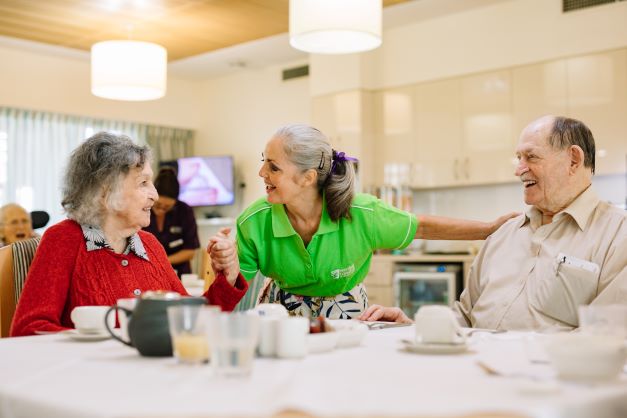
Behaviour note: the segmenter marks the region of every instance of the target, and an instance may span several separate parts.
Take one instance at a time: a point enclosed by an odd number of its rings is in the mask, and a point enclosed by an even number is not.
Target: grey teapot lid
[[[177,300],[181,298],[181,296],[179,293],[172,291],[159,290],[155,291],[146,291],[141,295],[141,299],[160,300]]]

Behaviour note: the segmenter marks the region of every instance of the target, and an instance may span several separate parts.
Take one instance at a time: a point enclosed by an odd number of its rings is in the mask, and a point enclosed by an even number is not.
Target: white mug
[[[280,318],[269,316],[260,316],[260,336],[258,350],[259,355],[263,357],[273,357],[277,355],[277,348],[278,326]]]
[[[287,317],[288,313],[287,309],[281,304],[277,303],[261,303],[251,310],[256,313],[261,317]]]
[[[307,353],[307,336],[309,332],[309,319],[304,317],[287,317],[285,318],[280,318],[277,324],[277,344],[276,349],[278,357],[285,358],[303,358]]]
[[[109,308],[108,306],[76,306],[71,313],[71,319],[77,331],[81,333],[91,334],[100,333],[106,333],[105,320],[105,315]],[[112,316],[109,317],[109,324],[112,329],[115,324],[115,318]]]
[[[438,305],[426,305],[421,307],[415,315],[416,343],[461,343],[465,341],[464,335],[454,313],[448,306]]]

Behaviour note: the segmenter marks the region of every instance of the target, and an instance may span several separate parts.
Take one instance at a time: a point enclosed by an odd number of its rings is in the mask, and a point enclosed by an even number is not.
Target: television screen
[[[163,165],[176,165],[180,187],[179,199],[191,206],[206,206],[229,205],[234,203],[234,175],[233,158],[230,156],[211,156],[209,157],[190,157],[177,159],[176,164],[169,162],[160,164]]]

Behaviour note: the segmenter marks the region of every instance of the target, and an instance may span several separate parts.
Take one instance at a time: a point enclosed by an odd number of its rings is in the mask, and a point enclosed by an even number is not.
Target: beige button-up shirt
[[[542,215],[536,208],[530,208],[527,213],[509,221],[487,239],[471,267],[467,286],[456,305],[461,322],[467,326],[496,329],[532,329],[537,330],[556,329],[570,329],[578,327],[577,309],[579,305],[596,304],[627,304],[627,213],[600,200],[590,186],[566,209],[554,216],[551,224],[541,225]]]

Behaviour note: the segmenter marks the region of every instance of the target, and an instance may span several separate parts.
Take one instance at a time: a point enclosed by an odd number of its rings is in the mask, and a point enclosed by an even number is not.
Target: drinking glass
[[[167,308],[168,321],[174,356],[180,363],[193,364],[200,364],[208,362],[210,355],[207,331],[208,309],[220,309],[215,307],[211,308],[200,305],[175,305]]]
[[[211,343],[211,362],[216,374],[223,376],[246,376],[251,373],[254,355],[259,337],[259,319],[257,315],[240,312],[236,313],[222,313],[209,317],[209,339]]]

